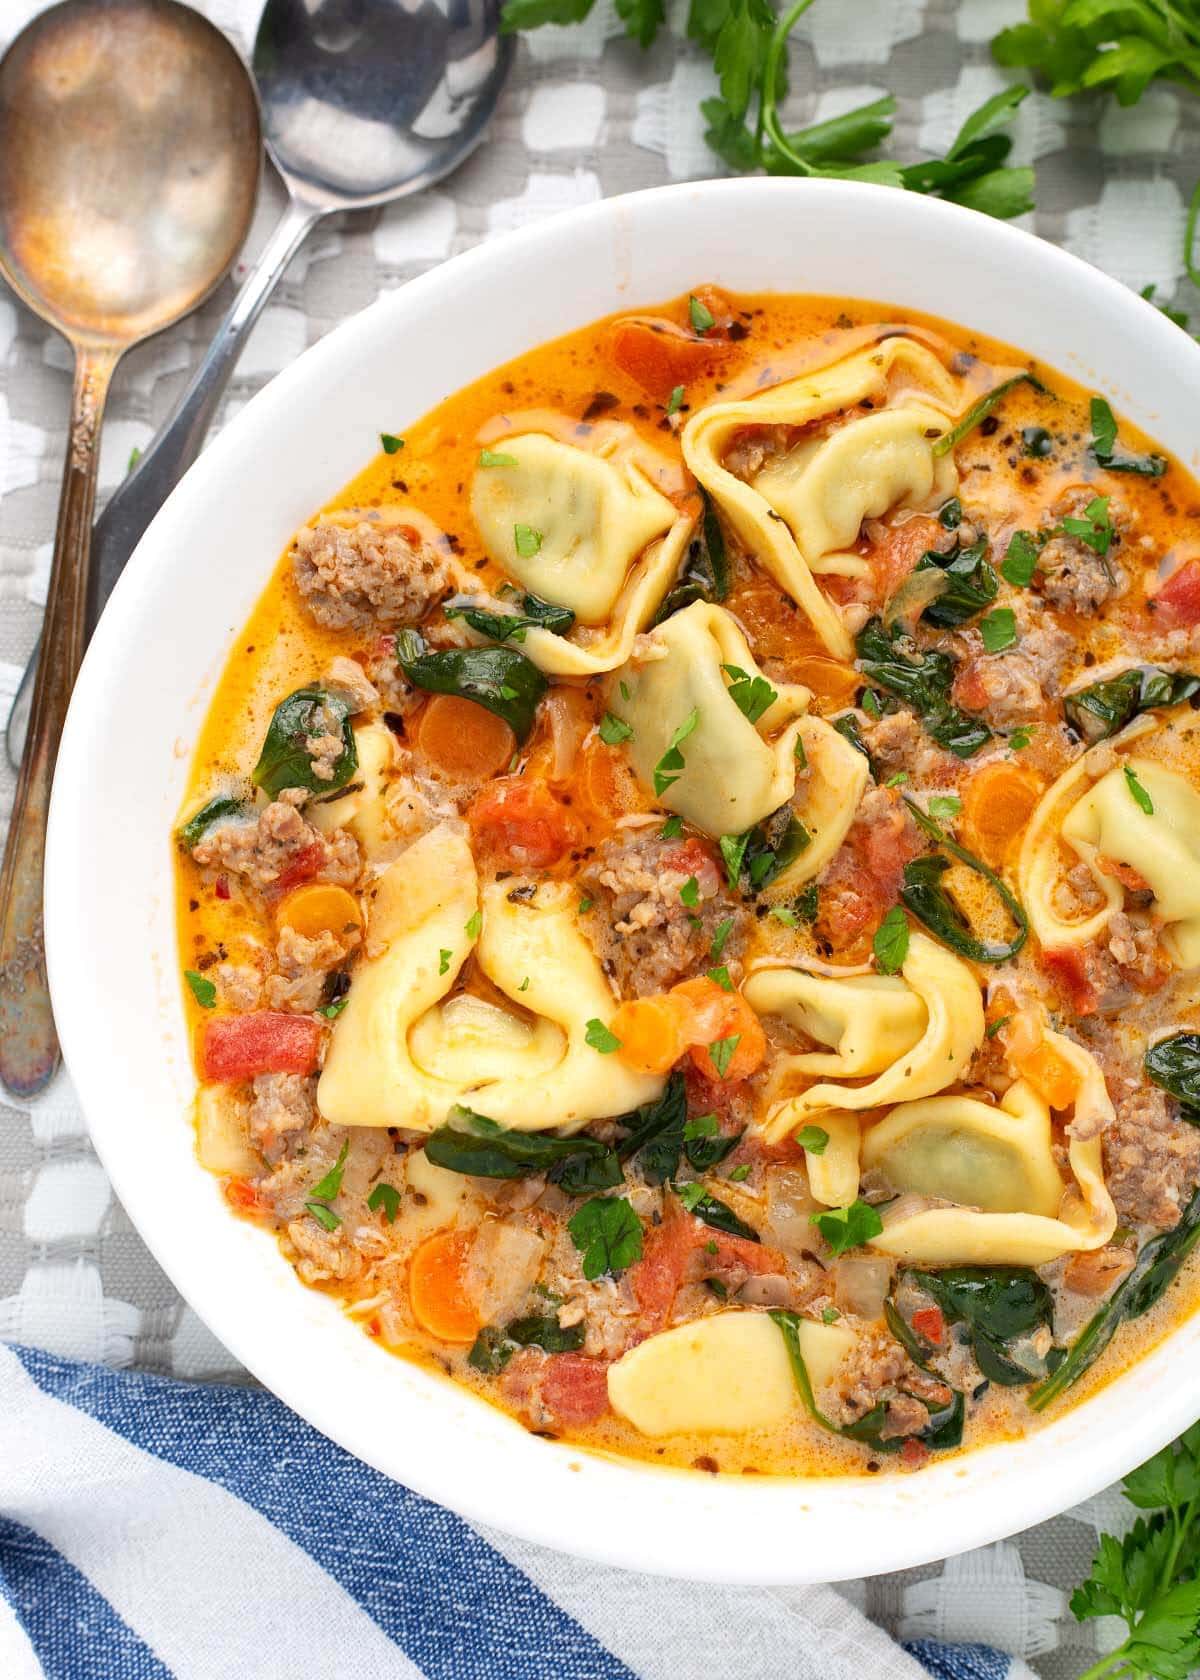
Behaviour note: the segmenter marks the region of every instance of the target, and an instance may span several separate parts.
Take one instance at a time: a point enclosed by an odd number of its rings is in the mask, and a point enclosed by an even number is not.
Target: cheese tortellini
[[[773,1142],[813,1122],[830,1138],[822,1154],[808,1154],[809,1182],[815,1197],[829,1205],[843,1205],[857,1194],[859,1179],[859,1114],[907,1099],[930,1096],[961,1078],[984,1037],[985,1021],[980,988],[968,965],[925,935],[914,930],[900,976],[827,977],[792,968],[759,970],[744,984],[744,995],[759,1014],[774,1014],[831,1049],[781,1057],[777,1067],[775,1089],[814,1073],[828,1077],[771,1107],[763,1125],[764,1137]]]
[[[856,539],[864,518],[884,516],[891,508],[933,506],[954,493],[958,478],[951,455],[934,456],[933,446],[965,404],[958,386],[933,353],[910,338],[896,336],[747,400],[709,405],[692,418],[682,432],[685,461],[717,503],[744,545],[804,610],[830,653],[841,659],[853,658],[853,641],[838,612],[819,587],[813,574],[860,570],[862,564],[844,552]],[[794,429],[797,435],[790,448],[745,479],[728,470],[724,458],[739,434],[756,426]],[[806,437],[803,429],[869,401],[880,411],[852,419],[823,437]]]
[[[807,764],[809,793],[799,815],[809,835],[808,844],[773,884],[773,891],[791,890],[820,870],[840,845],[851,822],[868,773],[866,759],[825,722],[806,716],[810,691],[799,685],[781,684],[754,723],[730,693],[734,682],[745,695],[766,694],[769,688],[736,621],[721,607],[699,601],[672,615],[650,635],[643,652],[619,672],[611,709],[633,731],[626,744],[636,773],[665,806],[713,837],[742,833],[789,802],[796,791],[800,757]]]
[[[653,1335],[617,1360],[608,1371],[608,1390],[611,1407],[644,1435],[660,1437],[683,1432],[734,1433],[783,1424],[797,1407],[798,1397],[782,1335],[766,1314],[730,1310]]]
[[[468,841],[461,830],[445,823],[416,841],[381,877],[370,907],[364,960],[355,975],[346,1007],[337,1019],[317,1094],[318,1110],[331,1123],[428,1131],[445,1121],[452,1105],[463,1104],[514,1130],[578,1129],[593,1120],[625,1112],[659,1094],[663,1081],[602,1056],[586,1042],[589,1021],[611,1019],[616,1004],[597,958],[578,926],[575,896],[563,886],[523,884],[510,878],[480,887]],[[448,995],[472,950],[485,976],[515,1004],[512,1011],[469,994]]]
[[[1110,769],[1111,748],[1093,748],[1052,785],[1039,804],[1023,844],[1020,862],[1020,888],[1033,928],[1045,948],[1085,944],[1099,937],[1124,900],[1122,884],[1102,863],[1133,869],[1152,893],[1152,910],[1164,925],[1162,943],[1175,966],[1186,971],[1200,968],[1200,795],[1185,775],[1149,757],[1129,756]],[[1072,919],[1056,907],[1064,859],[1072,855],[1087,867],[1103,904],[1091,915]]]
[[[325,835],[340,827],[348,829],[360,843],[368,860],[375,861],[383,854],[394,837],[387,817],[386,794],[396,755],[395,737],[383,723],[360,725],[354,730],[358,767],[350,787],[338,797],[312,803],[307,814],[313,825]]]
[[[1116,1226],[1116,1213],[1103,1178],[1101,1133],[1115,1116],[1100,1068],[1087,1050],[1050,1031],[1046,1039],[1076,1068],[1080,1087],[1066,1131],[1070,1182],[1065,1183],[1055,1161],[1050,1111],[1044,1099],[1024,1080],[1013,1084],[999,1106],[962,1093],[901,1104],[866,1132],[862,1148],[862,1165],[903,1195],[883,1216],[884,1230],[870,1246],[913,1264],[1043,1265],[1071,1251],[1098,1249],[1108,1242]]]

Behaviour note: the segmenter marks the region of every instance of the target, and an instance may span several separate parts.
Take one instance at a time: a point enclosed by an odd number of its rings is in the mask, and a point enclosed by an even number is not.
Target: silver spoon
[[[67,0],[38,16],[13,42],[0,63],[0,273],[28,306],[66,337],[75,354],[74,392],[39,670],[33,689],[28,749],[22,765],[0,881],[0,1079],[14,1094],[32,1095],[46,1084],[59,1060],[42,946],[42,895],[45,825],[53,770],[67,706],[84,647],[86,596],[100,428],[109,383],[122,352],[194,310],[225,274],[248,231],[258,184],[262,141],[253,86],[231,45],[210,23],[175,0]]]
[[[245,339],[300,244],[321,217],[336,211],[374,206],[416,193],[454,170],[482,140],[511,61],[513,41],[498,34],[499,0],[266,0],[253,52],[268,151],[289,192],[289,204],[169,421],[113,496],[95,526],[91,623],[161,503],[197,455]],[[21,759],[35,651],[13,705],[7,729],[7,755],[15,765]]]

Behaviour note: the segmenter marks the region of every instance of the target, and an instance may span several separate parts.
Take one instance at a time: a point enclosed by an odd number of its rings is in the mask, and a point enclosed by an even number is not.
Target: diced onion
[[[892,1269],[891,1262],[884,1258],[851,1256],[839,1259],[831,1269],[835,1303],[841,1311],[869,1320],[881,1318],[890,1286]]]

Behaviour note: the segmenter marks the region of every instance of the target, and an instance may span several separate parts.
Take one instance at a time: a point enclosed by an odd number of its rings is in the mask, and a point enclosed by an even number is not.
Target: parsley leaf
[[[482,916],[481,911],[477,909],[471,916],[464,925],[464,930],[468,938],[475,940],[479,937],[482,927]]]
[[[478,460],[478,465],[482,468],[496,468],[518,466],[518,458],[508,453],[493,451],[487,448],[482,448]]]
[[[734,1034],[713,1042],[708,1046],[709,1056],[721,1080],[725,1079],[734,1054],[741,1040],[741,1034]]]
[[[815,1125],[808,1125],[797,1130],[794,1136],[795,1142],[812,1155],[820,1156],[824,1154],[829,1142],[829,1133],[822,1128]]]
[[[621,1042],[609,1029],[606,1025],[597,1018],[592,1018],[586,1023],[585,1034],[585,1043],[602,1054],[611,1054],[620,1048]]]
[[[1154,815],[1155,809],[1151,796],[1131,766],[1124,765],[1124,774],[1129,793],[1139,808],[1148,816]]]
[[[610,712],[606,711],[599,725],[599,736],[606,745],[615,746],[633,737],[634,731],[630,725]]]
[[[683,825],[683,818],[677,815],[673,815],[667,819],[659,833],[661,838],[666,839],[676,838],[682,831]]]
[[[727,992],[733,992],[733,984],[727,966],[721,965],[707,969],[707,977]]]
[[[908,921],[903,909],[897,905],[889,910],[874,935],[873,948],[878,968],[882,974],[894,974],[899,971],[908,954],[910,931]]]
[[[714,930],[709,952],[711,960],[715,963],[719,963],[729,936],[733,928],[733,918],[726,918],[721,921]]]
[[[1014,610],[1010,608],[998,608],[980,619],[979,628],[985,651],[991,654],[997,653],[1015,645],[1018,639]]]
[[[929,815],[937,821],[943,821],[957,815],[962,810],[962,800],[956,795],[934,795],[929,798],[927,804]]]
[[[583,1256],[582,1269],[585,1279],[592,1280],[624,1270],[641,1258],[643,1250],[642,1226],[629,1202],[624,1197],[598,1197],[585,1202],[568,1222],[568,1229],[576,1247]]]
[[[848,1206],[824,1210],[810,1215],[810,1223],[816,1226],[836,1257],[880,1234],[883,1228],[882,1221],[876,1208],[859,1199]]]
[[[1065,517],[1061,522],[1061,530],[1065,533],[1076,537],[1102,558],[1107,556],[1115,533],[1108,512],[1110,497],[1096,497],[1085,508],[1083,517]]]
[[[700,716],[699,708],[693,708],[684,721],[673,733],[666,751],[653,770],[653,782],[655,794],[659,797],[673,785],[685,768],[684,756],[680,750],[681,745],[694,731],[698,725]]]
[[[672,390],[666,408],[666,415],[671,416],[678,412],[683,403],[685,392],[684,385],[676,385]]]
[[[350,1141],[346,1140],[343,1144],[335,1164],[325,1176],[312,1188],[311,1195],[317,1199],[328,1200],[340,1193]]]
[[[752,725],[756,724],[777,699],[777,692],[762,675],[752,677],[740,667],[726,664],[721,667],[731,679],[728,690],[730,697]],[[803,752],[803,744],[797,736],[797,745]]]
[[[394,1223],[400,1211],[401,1201],[400,1192],[391,1184],[381,1181],[375,1185],[367,1199],[368,1210],[381,1212],[386,1224]]]
[[[189,969],[184,971],[184,977],[197,1003],[201,1008],[210,1009],[215,1007],[217,995],[215,984],[197,971]]]
[[[380,433],[380,440],[383,451],[388,455],[394,455],[404,447],[404,439],[389,433]]]
[[[1005,580],[1014,587],[1025,588],[1030,584],[1037,567],[1039,552],[1036,540],[1028,531],[1018,530],[1010,538],[1000,570]]]
[[[1118,432],[1117,423],[1110,406],[1104,398],[1093,395],[1090,405],[1091,434],[1090,448],[1098,463],[1107,470],[1147,477],[1161,477],[1168,467],[1165,458],[1156,454],[1142,455],[1116,454]]]
[[[448,972],[452,953],[450,949],[444,948],[439,949],[439,965],[438,970],[439,976],[444,975]]]
[[[688,308],[690,324],[695,332],[702,335],[708,332],[715,324],[715,318],[707,307],[695,296],[691,294],[688,301]]]
[[[680,888],[678,894],[680,902],[687,908],[696,908],[699,903],[699,890],[698,879],[694,876],[690,876]]]
[[[540,551],[543,539],[542,533],[527,524],[519,523],[514,525],[514,544],[517,555],[522,558],[532,558]]]

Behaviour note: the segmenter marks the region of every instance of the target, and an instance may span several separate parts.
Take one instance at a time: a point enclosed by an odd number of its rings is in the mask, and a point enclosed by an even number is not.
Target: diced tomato
[[[325,863],[326,849],[323,841],[314,841],[302,849],[271,885],[270,891],[275,894],[282,894],[317,875]]]
[[[226,901],[230,900],[231,896],[231,891],[228,879],[224,874],[217,877],[215,884],[215,895],[219,900]]]
[[[854,824],[829,868],[820,890],[820,924],[834,947],[842,951],[879,924],[887,910],[897,902],[905,864],[921,852],[923,841],[898,800],[881,819]]]
[[[661,1225],[650,1230],[645,1240],[642,1259],[629,1271],[630,1283],[641,1310],[642,1328],[649,1334],[666,1326],[674,1301],[695,1256],[701,1261],[700,1276],[719,1276],[736,1268],[761,1275],[785,1270],[781,1254],[766,1245],[712,1228],[696,1217],[682,1212],[667,1216]]]
[[[234,1177],[225,1182],[224,1192],[229,1205],[241,1214],[253,1215],[263,1211],[256,1186],[243,1179]]]
[[[1097,1008],[1097,993],[1088,975],[1084,953],[1077,947],[1043,949],[1039,956],[1040,966],[1055,983],[1066,999],[1071,1010],[1076,1016],[1085,1016],[1095,1013]]]
[[[530,782],[512,775],[489,783],[469,805],[467,815],[474,839],[481,848],[517,864],[543,869],[559,861],[574,843],[574,826],[568,809],[540,782]]]
[[[869,564],[877,598],[881,601],[887,601],[911,573],[925,552],[938,548],[946,533],[936,519],[918,514],[888,529],[871,547],[866,557]]]
[[[271,1011],[262,1011],[219,1018],[205,1022],[200,1055],[202,1077],[208,1081],[237,1082],[265,1073],[309,1074],[317,1068],[322,1034],[321,1025],[310,1017]]]
[[[921,1308],[913,1313],[912,1322],[913,1328],[935,1346],[940,1346],[944,1339],[945,1326],[942,1311],[938,1307]]]
[[[902,1464],[906,1469],[918,1469],[926,1463],[930,1456],[930,1449],[921,1441],[915,1437],[906,1438],[901,1447],[899,1456]]]
[[[548,1358],[543,1369],[540,1386],[541,1398],[547,1409],[563,1424],[581,1424],[595,1421],[608,1409],[607,1362],[602,1360],[575,1353],[561,1353]]]
[[[692,335],[670,321],[653,317],[631,317],[616,322],[610,330],[606,347],[606,358],[658,402],[667,403],[675,386],[684,385],[719,364],[730,346],[719,339]]]
[[[1152,598],[1157,618],[1170,625],[1192,627],[1200,622],[1200,559],[1191,559],[1182,565],[1165,581]]]
[[[1095,858],[1095,867],[1100,873],[1117,880],[1126,890],[1134,892],[1147,892],[1152,890],[1150,882],[1131,864],[1115,860],[1098,853]]]
[[[702,896],[713,896],[720,886],[720,873],[711,854],[697,838],[691,836],[678,847],[663,853],[661,860],[663,868],[696,877]]]

